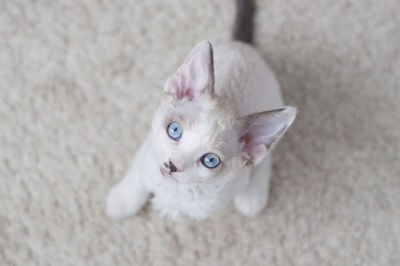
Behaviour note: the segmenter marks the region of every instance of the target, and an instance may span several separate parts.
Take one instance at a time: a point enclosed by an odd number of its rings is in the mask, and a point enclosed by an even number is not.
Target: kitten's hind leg
[[[122,180],[111,188],[107,198],[106,209],[108,215],[114,218],[120,218],[135,214],[141,209],[146,202],[149,196],[149,194],[146,190],[142,181],[135,168],[135,161],[128,172]]]
[[[271,156],[269,153],[264,160],[260,164],[253,168],[251,174],[250,178],[250,182],[244,191],[236,196],[234,199],[234,203],[237,209],[243,214],[247,216],[257,216],[265,207],[267,203],[269,191],[269,187],[271,171]]]

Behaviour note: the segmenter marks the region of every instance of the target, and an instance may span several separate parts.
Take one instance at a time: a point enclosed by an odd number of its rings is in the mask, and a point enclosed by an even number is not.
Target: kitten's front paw
[[[261,212],[265,207],[267,203],[267,195],[265,194],[261,195],[253,194],[243,194],[235,197],[234,202],[235,206],[242,214],[250,217],[254,217],[260,214]]]
[[[146,199],[143,197],[138,197],[138,195],[135,195],[134,191],[125,188],[118,185],[115,185],[110,191],[107,198],[106,207],[106,211],[109,216],[115,218],[122,218],[131,215],[136,214],[142,207],[145,203]]]

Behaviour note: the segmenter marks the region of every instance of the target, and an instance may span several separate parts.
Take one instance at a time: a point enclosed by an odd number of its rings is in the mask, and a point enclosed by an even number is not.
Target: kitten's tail
[[[254,4],[254,0],[236,0],[236,16],[234,24],[233,35],[233,40],[241,41],[249,44],[253,44],[253,20],[255,8]]]

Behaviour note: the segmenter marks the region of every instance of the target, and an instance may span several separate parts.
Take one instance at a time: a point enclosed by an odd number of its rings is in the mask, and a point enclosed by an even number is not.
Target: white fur
[[[166,83],[165,91],[167,95],[154,117],[151,131],[133,161],[131,168],[123,179],[111,189],[107,201],[107,213],[113,217],[122,217],[137,213],[149,198],[150,193],[155,194],[151,201],[155,209],[160,210],[162,214],[174,218],[184,215],[199,219],[203,219],[220,210],[233,201],[240,212],[249,216],[256,216],[267,204],[269,180],[271,171],[271,145],[276,143],[294,120],[297,110],[292,107],[260,115],[263,119],[256,120],[250,114],[283,107],[279,86],[273,73],[253,48],[244,44],[233,42],[214,47],[214,72],[212,68],[212,58],[211,47],[208,42],[202,42],[193,49],[181,67]],[[214,169],[208,169],[201,164],[199,157],[208,152],[216,153],[224,163]],[[173,140],[166,134],[166,128],[171,121],[178,121],[183,127],[183,135],[179,142]],[[164,162],[172,161],[183,172],[176,172],[171,175],[165,174]],[[248,135],[252,137],[251,141],[239,141],[251,127],[258,129]]]

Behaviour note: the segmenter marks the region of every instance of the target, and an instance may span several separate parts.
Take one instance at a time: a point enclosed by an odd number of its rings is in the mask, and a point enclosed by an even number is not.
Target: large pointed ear
[[[242,128],[239,141],[243,144],[242,149],[247,155],[248,163],[255,165],[259,163],[265,156],[268,150],[270,150],[278,141],[290,126],[296,117],[297,110],[293,107],[285,107],[283,108],[253,114],[243,117]]]
[[[182,65],[178,69],[175,74],[166,81],[164,88],[165,93],[173,96],[177,99],[181,99],[186,98],[190,100],[195,100],[202,94],[208,93],[208,94],[212,95],[214,87],[214,77],[213,56],[213,52],[211,43],[207,41],[203,41],[198,44],[192,49]]]

